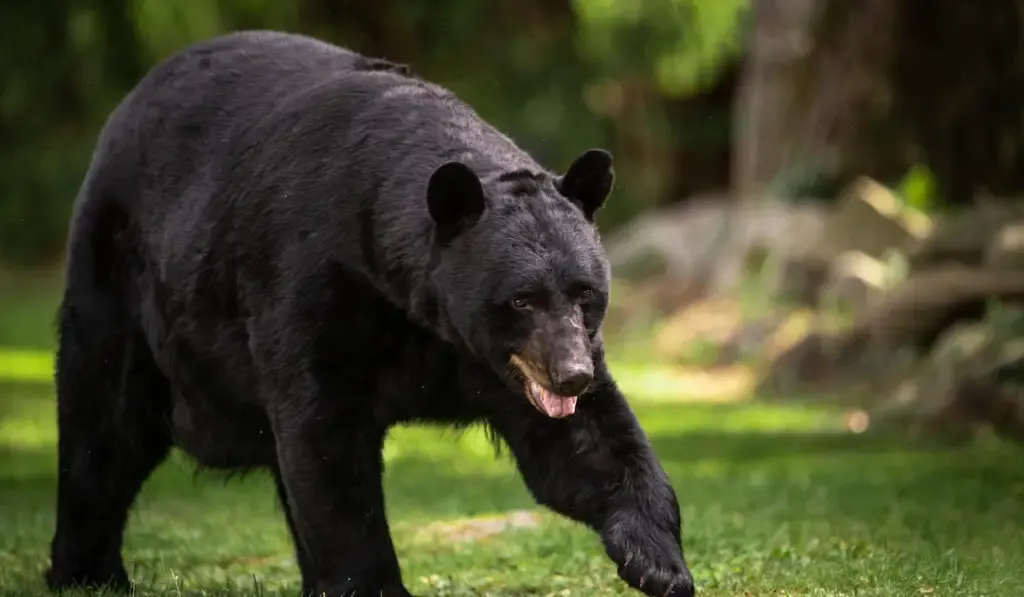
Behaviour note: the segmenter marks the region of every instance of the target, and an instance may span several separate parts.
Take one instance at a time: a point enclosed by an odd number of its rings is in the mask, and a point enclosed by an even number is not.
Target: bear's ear
[[[427,186],[427,201],[429,213],[435,225],[437,241],[443,246],[449,244],[453,239],[473,225],[484,211],[486,206],[482,184],[477,175],[466,164],[450,161],[441,165],[432,173]]]
[[[572,200],[580,206],[585,216],[589,221],[593,221],[594,215],[604,204],[613,187],[614,181],[613,159],[608,151],[601,149],[589,149],[575,159],[566,172],[557,182],[558,189],[563,195]]]

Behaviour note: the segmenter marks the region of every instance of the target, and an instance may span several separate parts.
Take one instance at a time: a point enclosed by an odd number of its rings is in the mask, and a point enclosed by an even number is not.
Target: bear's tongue
[[[527,380],[528,390],[535,406],[545,414],[553,418],[562,418],[574,414],[578,397],[574,396],[569,397],[565,396],[561,396],[547,390],[531,380]]]

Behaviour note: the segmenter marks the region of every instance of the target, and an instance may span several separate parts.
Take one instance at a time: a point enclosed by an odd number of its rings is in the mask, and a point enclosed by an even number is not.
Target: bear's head
[[[561,176],[523,170],[506,171],[487,177],[485,183],[467,164],[451,161],[434,169],[427,186],[428,209],[434,224],[435,266],[430,273],[445,320],[464,345],[546,416],[564,417],[574,413],[577,399],[593,385],[600,327],[607,308],[610,279],[609,267],[593,219],[611,192],[614,179],[611,154],[595,148],[580,155]]]

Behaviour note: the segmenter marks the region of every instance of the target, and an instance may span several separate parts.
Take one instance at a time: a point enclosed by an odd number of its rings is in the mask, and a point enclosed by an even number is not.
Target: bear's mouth
[[[523,359],[517,355],[513,355],[510,361],[521,374],[524,381],[524,391],[530,403],[540,412],[552,418],[565,418],[575,413],[578,396],[561,396],[550,390],[543,384],[536,379],[542,376],[537,375],[534,369]]]

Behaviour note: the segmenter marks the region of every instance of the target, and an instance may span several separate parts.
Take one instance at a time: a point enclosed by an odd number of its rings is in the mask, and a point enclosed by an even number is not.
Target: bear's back
[[[303,226],[310,220],[352,228],[338,219],[351,219],[359,209],[387,213],[390,219],[406,213],[417,219],[426,216],[422,188],[433,169],[446,160],[454,159],[477,165],[481,174],[507,169],[538,169],[531,159],[448,90],[410,75],[404,66],[369,57],[304,36],[262,31],[229,34],[190,46],[154,67],[116,109],[102,132],[87,184],[103,187],[96,193],[82,193],[85,201],[99,196],[119,202],[146,238],[160,238],[172,253],[208,246],[227,227],[247,230],[253,238],[264,227],[269,235]],[[275,251],[275,239],[260,238],[261,251]]]
[[[129,211],[160,213],[166,202],[182,198],[208,182],[203,177],[215,177],[226,183],[233,182],[231,172],[265,144],[275,142],[274,114],[288,110],[291,105],[310,103],[302,98],[317,94],[320,88],[345,85],[345,78],[363,70],[389,74],[385,77],[403,80],[408,76],[404,66],[362,56],[349,50],[300,35],[263,31],[247,31],[222,36],[187,47],[156,65],[114,110],[101,133],[88,182],[99,180],[105,187],[103,195],[120,197]]]
[[[370,106],[373,94],[408,84],[427,85],[410,76],[405,66],[367,57],[349,50],[300,35],[263,31],[249,31],[225,35],[189,46],[156,65],[118,105],[101,132],[92,163],[77,201],[71,229],[90,227],[90,214],[107,213],[111,203],[130,218],[143,238],[163,243],[148,243],[154,261],[174,260],[174,254],[188,249],[207,249],[229,223],[227,218],[247,217],[247,212],[267,212],[262,203],[283,197],[299,197],[300,189],[284,188],[289,184],[310,184],[323,177],[314,163],[325,157],[313,136],[326,136]],[[329,102],[329,111],[317,108]]]

